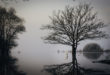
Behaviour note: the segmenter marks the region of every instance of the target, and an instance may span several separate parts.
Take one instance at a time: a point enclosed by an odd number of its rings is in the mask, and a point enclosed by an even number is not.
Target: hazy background
[[[47,35],[49,31],[45,31],[40,30],[41,26],[44,25],[49,24],[50,22],[49,16],[51,16],[53,12],[54,11],[58,11],[56,10],[62,9],[63,10],[66,5],[75,5],[79,2],[91,2],[91,3],[94,7],[97,12],[98,10],[99,16],[99,17],[103,19],[107,25],[110,21],[110,5],[110,0],[78,0],[74,1],[70,0],[32,0],[23,2],[20,0],[20,1],[16,3],[15,2],[11,2],[5,6],[8,8],[9,7],[14,7],[16,9],[17,15],[18,15],[25,20],[25,22],[24,24],[26,28],[26,32],[21,35],[20,33],[19,38],[18,40],[17,38],[18,46],[12,50],[12,54],[18,58],[18,63],[22,68],[33,67],[41,67],[43,63],[43,65],[45,65],[50,63],[54,63],[60,60],[60,59],[61,58],[56,56],[57,50],[71,50],[71,47],[68,46],[58,45],[45,44],[41,38],[42,37]],[[106,49],[110,49],[109,43],[110,45],[110,40],[108,39],[102,39],[100,40],[88,40],[82,41],[78,47],[78,50],[83,48],[86,44],[91,42],[95,42],[101,45],[102,48]],[[107,33],[110,33],[109,27],[108,27],[104,30],[107,30]],[[71,62],[71,59],[70,60]]]

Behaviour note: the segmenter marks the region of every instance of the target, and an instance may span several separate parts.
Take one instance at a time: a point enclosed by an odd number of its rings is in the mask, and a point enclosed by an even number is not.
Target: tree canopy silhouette
[[[53,31],[51,32],[50,33],[47,37],[45,37],[46,42],[52,44],[60,44],[72,46],[72,60],[74,69],[76,68],[74,67],[78,67],[74,65],[77,64],[76,55],[76,50],[79,43],[81,41],[88,39],[105,38],[109,37],[108,36],[104,31],[101,31],[101,28],[108,26],[107,25],[106,26],[102,20],[98,18],[97,13],[98,12],[95,12],[93,8],[90,4],[86,3],[80,3],[79,5],[75,6],[67,6],[66,5],[65,10],[59,10],[58,13],[54,13],[53,16],[50,17],[51,21],[51,23],[42,27],[42,29],[46,29],[51,30]]]
[[[25,26],[24,28],[23,21],[24,23],[23,19],[21,19],[18,15],[17,17],[16,12],[14,8],[7,9],[3,7],[0,6],[0,71],[1,69],[0,74],[3,75],[8,75],[11,70],[13,69],[9,66],[10,63],[14,63],[15,61],[10,60],[12,59],[10,55],[11,49],[16,46],[17,46],[17,42],[16,44],[15,40],[16,39],[18,38],[17,34],[20,33],[24,32],[25,30]],[[13,75],[12,73],[11,75]],[[14,64],[13,65],[14,67]],[[9,70],[10,68],[10,71]]]
[[[16,15],[16,11],[12,8],[8,9],[1,7],[0,8],[0,50],[7,50],[4,48],[10,49],[17,45],[15,41],[16,38],[17,40],[17,34],[25,31],[25,27],[23,25],[23,19],[22,19]]]

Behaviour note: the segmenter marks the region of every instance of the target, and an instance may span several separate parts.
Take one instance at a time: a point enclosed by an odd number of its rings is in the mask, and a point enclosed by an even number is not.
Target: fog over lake
[[[61,45],[45,44],[43,40],[40,38],[47,35],[49,31],[42,30],[40,29],[42,25],[45,25],[50,23],[49,15],[50,17],[54,11],[56,11],[60,9],[62,10],[64,9],[66,5],[75,5],[79,2],[91,2],[91,3],[95,8],[96,12],[97,10],[99,14],[99,17],[103,19],[106,23],[107,24],[109,24],[110,20],[110,0],[78,0],[74,1],[70,0],[31,0],[24,2],[20,1],[17,3],[11,2],[5,6],[8,7],[6,8],[11,7],[15,8],[16,11],[19,16],[25,20],[25,22],[24,24],[26,28],[26,32],[22,34],[19,35],[19,39],[15,40],[18,42],[18,46],[12,50],[12,55],[17,58],[18,58],[18,60],[17,64],[19,65],[20,69],[24,70],[28,75],[32,75],[31,73],[27,73],[31,70],[35,72],[38,70],[39,73],[42,68],[43,70],[43,66],[46,65],[59,64],[71,62],[71,56],[70,52],[68,55],[68,59],[65,59],[65,53],[57,53],[58,50],[62,51],[66,51],[67,50],[71,51],[71,47],[63,45]],[[105,58],[107,54],[101,54],[99,58],[98,56],[97,59],[88,59],[87,55],[82,54],[84,53],[79,53],[77,54],[78,62],[80,62],[81,66],[85,67],[90,68],[96,68],[96,66],[94,66],[97,65],[97,69],[98,68],[102,67],[105,69],[110,70],[109,66],[108,65],[100,64],[94,63],[96,64],[95,65],[91,62],[92,61]],[[103,39],[99,40],[86,40],[81,42],[78,47],[78,50],[82,50],[85,45],[89,43],[98,43],[104,50],[106,49],[110,49],[110,40],[108,39]],[[109,33],[110,33],[109,27],[105,28],[107,29],[103,29]],[[93,56],[88,56],[91,57]],[[89,64],[89,67],[88,66]]]

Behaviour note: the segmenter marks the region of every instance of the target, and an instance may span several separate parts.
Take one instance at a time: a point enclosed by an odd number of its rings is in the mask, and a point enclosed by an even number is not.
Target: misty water
[[[110,74],[110,66],[109,64],[97,62],[97,61],[104,60],[110,60],[110,53],[108,52],[109,53],[105,52],[97,53],[98,52],[94,53],[96,52],[92,53],[89,53],[77,52],[77,58],[79,66],[84,68],[87,69],[91,70],[95,70],[95,72],[91,72],[91,75],[95,73],[100,75],[101,74],[105,74],[103,73],[108,74]],[[49,56],[41,58],[41,60],[45,60],[45,62],[40,62],[42,63],[38,65],[35,61],[35,64],[34,62],[27,65],[27,67],[26,65],[24,69],[22,66],[22,70],[24,70],[27,74],[28,75],[52,75],[45,71],[42,71],[45,65],[57,65],[65,63],[67,63],[71,62],[71,52],[63,51],[59,52],[57,52],[53,53],[53,57],[55,56],[56,58],[52,59],[56,61],[52,61],[50,58],[49,60]],[[48,63],[46,62],[47,60],[48,62]],[[37,59],[36,60],[37,62]],[[94,63],[95,62],[97,63]],[[33,65],[35,66],[32,66]],[[99,72],[96,72],[97,71]]]

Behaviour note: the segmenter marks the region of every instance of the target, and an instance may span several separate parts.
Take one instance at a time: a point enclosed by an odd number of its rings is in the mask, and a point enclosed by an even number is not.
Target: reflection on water
[[[95,59],[95,60],[99,58],[100,58],[100,56],[104,53],[102,52],[101,52],[97,53],[99,52],[93,53],[89,53],[91,52],[87,53],[83,52],[83,56],[88,59]]]
[[[52,74],[50,75],[74,75],[72,74],[73,68],[72,67],[72,63],[64,63],[66,64],[57,65],[53,65],[45,66],[44,70],[50,73]],[[77,75],[110,75],[110,74],[108,74],[102,70],[94,69],[87,69],[79,66],[78,68]]]
[[[102,53],[86,53],[80,52],[82,53],[77,52],[77,58],[78,62],[79,66],[78,64],[79,67],[78,72],[81,73],[77,75],[110,75],[110,53],[102,52],[104,53],[100,52]],[[50,73],[52,74],[50,75],[71,75],[71,71],[70,73],[71,70],[70,70],[72,66],[71,67],[72,64],[68,62],[69,63],[64,64],[64,63],[61,64],[51,65],[44,67],[44,70]],[[71,51],[70,53],[67,54],[70,55],[71,55]],[[62,59],[61,61],[63,61]],[[67,73],[64,73],[65,72]]]
[[[72,68],[71,59],[71,52],[57,52],[59,53],[55,52],[57,53],[53,53],[51,57],[53,57],[53,61],[52,59],[51,61],[48,54],[46,58],[46,56],[42,58],[39,57],[40,59],[45,61],[45,62],[41,62],[41,64],[37,64],[37,62],[30,63],[27,65],[28,64],[24,64],[27,66],[24,66],[22,70],[25,72],[26,72],[27,75],[71,75]],[[110,53],[102,52],[104,53],[89,53],[77,52],[78,69],[78,71],[79,75],[110,75]],[[35,60],[38,61],[38,59]],[[47,60],[49,62],[46,62]],[[22,62],[21,64],[23,64]],[[40,67],[37,67],[38,66]]]
[[[108,60],[110,60],[110,52],[108,53],[106,53],[105,59]]]
[[[18,67],[16,64],[17,59],[14,58],[10,56],[0,56],[0,75],[25,75],[27,74],[22,71],[20,71],[19,72]]]
[[[52,74],[53,75],[74,75],[72,74],[73,72],[72,73],[73,70],[71,61],[70,63],[68,63],[57,65],[52,65],[46,66],[45,65],[44,70]],[[77,71],[77,75],[84,75],[83,69],[79,67],[78,67],[76,71]],[[82,71],[81,72],[81,70],[82,70]]]

